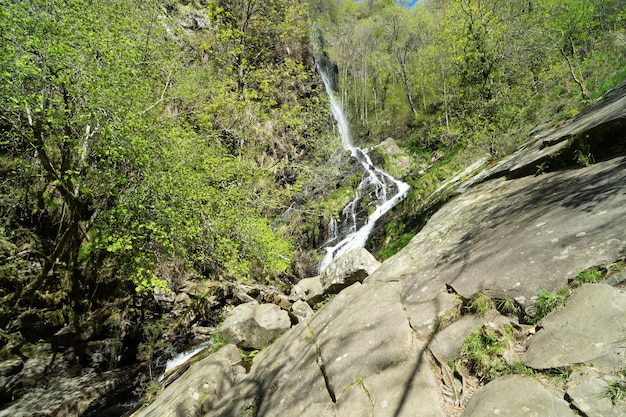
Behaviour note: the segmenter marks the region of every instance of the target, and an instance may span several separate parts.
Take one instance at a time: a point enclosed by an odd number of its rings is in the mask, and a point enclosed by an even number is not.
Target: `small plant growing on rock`
[[[623,402],[626,398],[626,381],[620,380],[615,380],[608,384],[606,389],[605,394],[611,401],[614,405],[618,403]]]
[[[535,302],[535,314],[529,320],[530,323],[537,323],[556,307],[560,305],[564,305],[569,294],[569,289],[565,288],[565,289],[556,293],[551,293],[545,290],[541,289],[538,291],[537,298]]]
[[[597,283],[603,280],[607,273],[605,269],[598,267],[591,267],[579,273],[576,278],[573,279],[570,284],[569,284],[571,288],[577,288],[586,283]]]
[[[611,400],[613,404],[621,403],[626,401],[626,368],[621,368],[618,374],[618,379],[609,382],[605,390],[604,395]]]
[[[251,351],[247,352],[244,352],[240,354],[242,361],[242,367],[243,365],[246,370],[248,373],[252,365],[253,360],[260,351],[256,349]]]
[[[312,307],[314,311],[318,311],[320,309],[336,296],[338,294],[326,294],[322,297],[322,301],[321,301],[317,303]]]
[[[431,335],[435,335],[441,330],[456,320],[462,315],[462,311],[463,303],[460,298],[458,298],[456,304],[443,314],[438,316],[432,328]]]
[[[535,370],[531,368],[526,366],[523,362],[519,361],[515,362],[511,365],[510,370],[512,374],[521,375],[526,375],[531,376],[535,374]]]
[[[478,292],[471,297],[468,304],[468,310],[480,316],[484,316],[488,311],[494,309],[496,305],[491,297],[487,294],[483,292]]]
[[[223,347],[224,346],[228,344],[228,341],[223,338],[219,333],[217,333],[212,336],[211,341],[211,350],[213,351],[217,351]]]
[[[619,261],[614,263],[609,266],[609,273],[620,273],[625,271],[626,269],[626,262],[624,261]]]
[[[520,309],[516,301],[508,297],[500,298],[495,299],[495,307],[501,314],[508,315],[516,315],[519,313]]]
[[[485,325],[467,337],[459,352],[461,360],[477,378],[487,381],[493,380],[499,376],[510,372],[509,367],[503,355],[510,346],[510,342],[512,338],[512,329],[509,325],[502,328]]]
[[[256,398],[250,402],[240,409],[239,414],[238,412],[238,417],[252,417],[256,415],[258,406],[258,401]]]
[[[363,388],[364,387],[364,383],[367,378],[367,376],[361,375],[356,377],[355,377],[351,384],[350,385],[361,387]]]

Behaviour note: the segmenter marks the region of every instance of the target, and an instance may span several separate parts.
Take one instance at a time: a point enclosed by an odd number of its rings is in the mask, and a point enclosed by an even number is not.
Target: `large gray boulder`
[[[622,401],[614,404],[607,394],[610,382],[615,381],[618,377],[604,375],[595,368],[584,366],[572,372],[567,381],[567,395],[574,406],[583,413],[586,417],[621,417],[626,415],[626,403]]]
[[[515,375],[508,375],[500,378],[486,385],[473,396],[460,417],[485,417],[489,416],[508,417],[573,417],[578,414],[571,410],[568,403],[543,387],[541,383],[533,378]]]
[[[221,336],[226,340],[240,347],[250,349],[260,349],[269,344],[291,327],[291,322],[287,312],[274,304],[259,304],[254,302],[237,305],[223,323],[219,331]]]
[[[324,292],[322,286],[319,275],[314,277],[306,278],[301,280],[292,287],[289,297],[289,301],[295,302],[299,300],[307,302],[308,304],[312,306],[322,301]]]
[[[246,380],[232,389],[217,406],[217,410],[206,415],[213,417],[229,417],[239,415],[276,416],[296,416],[407,417],[419,416],[432,417],[445,417],[438,404],[438,392],[433,373],[426,359],[425,345],[414,336],[400,301],[398,283],[382,283],[373,285],[353,285],[343,291],[316,313],[313,318],[294,327],[278,341],[259,353]]]
[[[380,264],[366,249],[362,248],[353,250],[332,261],[324,270],[320,275],[320,281],[325,294],[334,294],[351,285],[356,282],[362,282],[378,268]]]
[[[526,365],[536,369],[546,369],[570,366],[577,364],[593,364],[595,368],[605,372],[615,371],[624,364],[624,355],[626,351],[626,296],[615,288],[601,284],[585,284],[575,291],[565,305],[546,316],[540,323],[543,328],[531,340],[523,359]]]
[[[304,301],[298,299],[292,306],[290,312],[291,317],[295,319],[296,322],[300,322],[305,321],[312,317],[314,314],[314,312],[310,305]]]
[[[156,400],[143,409],[135,413],[132,417],[194,417],[212,409],[214,403],[226,393],[236,381],[236,368],[241,361],[239,351],[236,346],[231,344],[223,347],[217,352],[203,359],[177,379],[175,384],[168,385]]]

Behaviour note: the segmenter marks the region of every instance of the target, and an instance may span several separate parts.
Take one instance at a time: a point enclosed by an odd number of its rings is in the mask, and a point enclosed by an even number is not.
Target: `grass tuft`
[[[512,338],[512,329],[507,326],[502,332],[500,329],[487,326],[483,326],[466,338],[464,343],[459,350],[461,360],[478,379],[485,381],[491,381],[502,375],[510,373],[510,368],[503,356],[504,352],[510,347],[510,342]]]
[[[535,302],[535,315],[529,318],[529,323],[536,324],[555,308],[560,305],[564,305],[569,294],[569,290],[563,290],[556,293],[551,293],[545,290],[541,289],[537,293],[537,298]]]
[[[591,267],[581,272],[575,277],[569,285],[572,289],[577,288],[586,283],[597,283],[603,280],[607,273],[606,269],[599,267]]]
[[[487,294],[483,292],[479,292],[471,296],[468,304],[467,309],[472,312],[479,315],[479,316],[483,316],[489,311],[496,308],[496,305],[493,299]]]

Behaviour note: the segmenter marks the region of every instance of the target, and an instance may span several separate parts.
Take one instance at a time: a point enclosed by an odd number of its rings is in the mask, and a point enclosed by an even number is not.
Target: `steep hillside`
[[[313,248],[323,237],[326,218],[341,206],[323,197],[333,193],[351,164],[339,153],[325,94],[314,67],[305,5],[299,2],[157,1],[121,1],[48,1],[8,2],[0,9],[0,173],[0,359],[18,363],[0,390],[0,403],[13,402],[39,387],[66,384],[49,378],[70,378],[94,372],[94,377],[113,369],[126,369],[104,379],[123,380],[127,391],[134,389],[133,377],[143,375],[140,392],[172,351],[210,335],[209,329],[221,319],[221,309],[244,284],[269,283],[284,286],[313,269],[317,260]],[[79,408],[98,401],[90,396]]]
[[[459,195],[444,204],[405,248],[380,265],[363,250],[351,252],[336,260],[316,279],[294,287],[292,313],[298,304],[312,304],[319,310],[298,316],[298,322],[267,348],[257,338],[259,331],[277,327],[278,319],[246,320],[245,310],[262,310],[257,303],[241,304],[219,330],[231,345],[191,366],[191,371],[167,387],[152,405],[135,413],[136,417],[153,415],[172,416],[182,412],[206,416],[303,416],[398,417],[402,416],[467,417],[493,415],[520,416],[621,416],[626,411],[623,358],[626,339],[626,224],[626,159],[623,155],[584,167],[521,175],[523,165],[534,167],[539,154],[533,141],[515,155],[458,188]],[[562,127],[537,135],[536,141],[544,141],[545,154],[559,155],[570,134],[591,135],[597,129],[615,132],[615,145],[626,143],[624,95],[623,86]],[[247,353],[237,357],[237,348]],[[495,171],[505,175],[493,177]]]

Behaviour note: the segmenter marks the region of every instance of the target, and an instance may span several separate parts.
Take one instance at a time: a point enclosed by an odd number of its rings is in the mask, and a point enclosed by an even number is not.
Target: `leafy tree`
[[[158,46],[151,40],[155,25],[150,3],[137,4],[130,2],[102,2],[97,6],[81,1],[68,3],[63,1],[33,1],[8,3],[1,11],[3,34],[1,62],[3,80],[1,84],[2,142],[4,155],[24,161],[21,174],[33,177],[31,191],[21,203],[21,222],[37,224],[46,239],[40,252],[43,268],[40,278],[29,284],[26,291],[35,289],[61,266],[66,272],[65,280],[75,287],[81,282],[79,252],[83,242],[87,244],[92,241],[91,229],[105,210],[114,204],[120,190],[132,183],[146,161],[143,156],[149,140],[139,121],[150,108],[155,97],[154,86],[167,87],[167,80],[156,62]],[[29,207],[37,207],[28,214]]]
[[[293,110],[282,114],[282,129],[300,132],[289,140],[294,147],[310,127],[299,120],[309,110],[295,103],[300,99],[284,91],[311,76],[298,60],[307,52],[301,49],[290,60],[288,52],[262,57],[273,64],[270,68],[246,64],[245,70],[230,78],[227,65],[203,61],[186,66],[179,64],[187,50],[180,50],[169,34],[158,2],[109,1],[95,3],[86,1],[69,2],[59,1],[12,2],[0,10],[3,40],[0,52],[0,121],[0,155],[10,163],[10,188],[28,190],[12,199],[2,199],[7,214],[2,218],[4,229],[33,228],[36,237],[31,255],[42,262],[42,273],[25,284],[23,296],[44,288],[60,288],[73,294],[73,300],[93,296],[100,283],[117,283],[120,291],[145,291],[178,284],[185,277],[201,274],[211,277],[263,278],[282,273],[291,265],[291,243],[272,228],[267,220],[286,196],[276,190],[271,172],[256,152],[264,148],[249,137],[267,122],[274,107]],[[287,2],[277,2],[263,11],[282,26],[285,48],[303,43],[302,32],[286,34],[302,15]],[[227,48],[230,41],[222,28],[206,40]],[[245,47],[263,49],[255,31]],[[270,149],[279,149],[281,142],[264,143]],[[249,24],[259,25],[256,8]],[[239,97],[243,78],[246,97]],[[256,102],[263,95],[273,99]],[[280,17],[273,14],[280,5]]]

